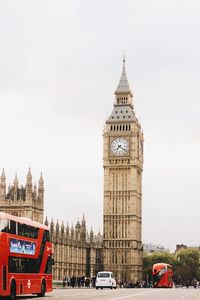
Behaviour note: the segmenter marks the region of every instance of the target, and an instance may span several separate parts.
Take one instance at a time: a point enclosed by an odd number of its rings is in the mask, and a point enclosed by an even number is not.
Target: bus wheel
[[[37,296],[40,297],[44,297],[46,292],[46,285],[45,280],[43,280],[41,286],[41,293],[38,293]]]
[[[16,284],[14,280],[12,280],[10,290],[10,295],[9,299],[11,300],[15,300],[16,298]]]

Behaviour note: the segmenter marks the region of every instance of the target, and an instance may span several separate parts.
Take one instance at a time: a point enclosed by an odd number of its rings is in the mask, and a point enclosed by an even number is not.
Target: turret
[[[74,240],[74,228],[72,223],[71,230],[71,240]]]
[[[47,215],[44,223],[46,226],[49,226],[49,221],[48,223]]]
[[[26,179],[27,177],[26,186],[26,200],[30,200],[28,201],[32,200],[32,177],[31,170],[29,167],[29,170]]]
[[[75,229],[76,233],[80,231],[80,227],[81,227],[79,220],[78,220],[75,226]]]
[[[0,179],[0,197],[1,199],[5,199],[6,193],[6,177],[4,172],[4,168],[3,167],[2,173]]]
[[[10,183],[9,183],[8,188],[8,192],[9,194],[12,188]]]
[[[29,170],[26,178],[27,178],[26,186],[27,185],[32,186],[32,178],[31,169],[29,166]]]
[[[43,202],[44,200],[44,181],[42,175],[42,173],[41,173],[39,181],[38,190],[38,199]]]
[[[61,234],[62,242],[64,242],[64,234],[65,226],[64,228],[64,223],[62,220],[61,229]]]
[[[90,243],[93,243],[94,233],[93,234],[93,229],[91,227],[90,236]]]
[[[14,189],[17,190],[19,182],[18,181],[17,174],[15,174],[15,177],[13,183]]]
[[[59,231],[60,227],[58,222],[58,218],[57,220],[56,227],[56,235],[59,235]]]
[[[54,232],[54,226],[53,217],[51,220],[50,227],[50,232],[52,236]]]
[[[84,214],[83,213],[82,223],[82,227],[86,227],[86,223]]]
[[[76,240],[80,240],[80,234],[81,226],[79,220],[78,220],[75,226],[75,238]]]
[[[36,201],[37,197],[37,187],[35,182],[34,187],[34,198]]]
[[[69,237],[69,227],[67,222],[66,231],[66,238],[68,241]]]
[[[83,213],[82,223],[81,221],[82,225],[81,232],[81,238],[84,242],[86,239],[86,223],[85,218]]]
[[[60,238],[60,226],[58,222],[58,221],[57,219],[56,228],[56,241],[59,242]]]
[[[102,241],[102,237],[100,231],[100,230],[99,228],[98,235],[96,237],[96,245],[99,247],[101,247]]]
[[[15,178],[13,182],[14,190],[14,200],[17,200],[18,196],[18,180],[17,175],[16,173]]]

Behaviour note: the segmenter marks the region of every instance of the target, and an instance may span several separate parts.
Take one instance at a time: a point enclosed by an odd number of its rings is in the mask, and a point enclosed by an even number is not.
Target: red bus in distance
[[[52,266],[53,262],[52,255],[52,246],[50,239],[49,231],[48,227],[42,224],[23,217],[17,217],[6,213],[0,212],[0,297],[5,296],[9,296],[11,300],[15,299],[17,295],[32,294],[36,294],[42,298],[46,292],[52,292]]]
[[[172,279],[173,275],[173,270],[171,265],[166,263],[155,263],[152,268],[153,282],[153,286],[156,288],[171,288],[173,287],[173,283]]]

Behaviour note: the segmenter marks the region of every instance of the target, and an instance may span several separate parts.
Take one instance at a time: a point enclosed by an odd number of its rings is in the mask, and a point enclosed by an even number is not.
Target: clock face
[[[129,148],[128,141],[126,139],[122,138],[117,138],[113,140],[111,144],[111,152],[115,155],[117,155],[122,156],[126,154]]]

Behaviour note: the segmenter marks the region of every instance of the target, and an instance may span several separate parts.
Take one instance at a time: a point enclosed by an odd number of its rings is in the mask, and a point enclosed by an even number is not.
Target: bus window
[[[17,257],[10,257],[9,260],[9,272],[12,273],[38,273],[39,271],[39,267],[37,263],[37,259],[33,259]]]
[[[17,258],[11,257],[9,259],[9,272],[14,273],[16,273],[17,272],[16,259]]]
[[[52,270],[53,260],[51,256],[48,256],[47,263],[46,264],[45,273],[47,274],[51,274],[52,272]]]
[[[19,223],[18,224],[18,235],[24,236],[25,234],[25,226],[27,225]]]
[[[38,228],[34,228],[36,227],[29,226],[28,233],[28,234],[30,238],[34,238],[37,239],[38,237]]]
[[[16,222],[12,220],[10,220],[10,231],[8,231],[12,234],[16,234]]]
[[[0,219],[0,232],[4,232],[9,233],[9,220],[5,219]]]
[[[33,227],[25,224],[18,223],[18,235],[19,235],[31,238],[36,238],[34,239],[38,238],[38,228]]]
[[[14,234],[16,234],[16,222],[12,220],[4,219],[0,219],[0,231],[3,232]]]
[[[45,241],[50,241],[50,236],[49,231],[45,230],[44,233],[44,237],[43,237]]]

